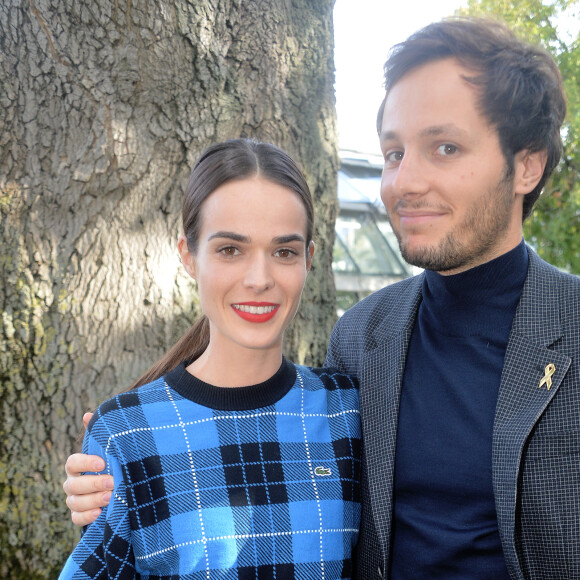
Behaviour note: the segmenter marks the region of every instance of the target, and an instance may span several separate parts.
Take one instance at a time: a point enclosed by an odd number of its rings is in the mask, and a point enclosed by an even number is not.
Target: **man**
[[[580,578],[580,279],[561,273],[538,258],[522,241],[522,225],[561,154],[560,128],[566,109],[557,67],[547,53],[516,40],[503,26],[485,21],[454,20],[431,25],[395,48],[386,65],[386,96],[379,115],[379,131],[384,159],[381,194],[405,260],[427,269],[423,275],[383,289],[345,313],[334,329],[326,362],[359,377],[365,451],[363,513],[359,550],[359,576],[401,578]]]
[[[385,66],[386,96],[379,112],[378,127],[385,162],[380,193],[406,261],[426,269],[423,274],[388,287],[363,300],[340,319],[333,332],[326,363],[359,377],[365,453],[363,472],[363,513],[358,552],[358,577],[404,579],[515,579],[580,578],[580,280],[543,263],[522,241],[522,226],[561,155],[560,129],[566,110],[558,69],[547,52],[519,41],[503,26],[487,21],[458,19],[432,24],[394,48]],[[90,468],[77,457],[69,461],[68,493],[86,491],[95,480],[76,479],[77,471]],[[89,496],[68,501],[75,511],[96,505]]]

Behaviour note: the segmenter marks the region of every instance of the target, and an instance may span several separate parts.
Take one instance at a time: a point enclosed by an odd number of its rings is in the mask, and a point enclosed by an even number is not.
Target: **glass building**
[[[382,159],[350,152],[341,152],[341,166],[338,173],[338,186],[339,212],[335,225],[336,235],[333,252],[333,269],[337,295],[337,309],[339,315],[367,295],[387,285],[410,276],[414,273],[411,266],[404,261],[399,251],[397,241],[386,216],[385,210],[380,198],[380,185],[382,166]]]

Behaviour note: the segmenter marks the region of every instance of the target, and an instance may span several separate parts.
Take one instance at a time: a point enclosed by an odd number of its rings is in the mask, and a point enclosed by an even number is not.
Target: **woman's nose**
[[[272,287],[274,285],[274,281],[271,270],[271,265],[265,256],[260,255],[255,257],[250,261],[245,277],[245,285],[250,288],[253,288],[256,292],[261,292]]]

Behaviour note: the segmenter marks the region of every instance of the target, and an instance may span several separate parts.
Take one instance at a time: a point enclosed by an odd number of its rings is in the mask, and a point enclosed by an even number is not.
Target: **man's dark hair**
[[[521,41],[502,23],[488,19],[452,18],[428,25],[392,48],[384,68],[386,95],[380,107],[377,120],[377,128],[380,135],[386,98],[395,84],[408,72],[427,63],[447,58],[454,58],[463,66],[472,70],[474,74],[464,78],[477,87],[479,92],[478,104],[482,113],[498,133],[500,142],[510,174],[513,170],[515,153],[527,149],[533,152],[546,150],[547,160],[543,175],[535,189],[524,197],[523,220],[528,217],[547,180],[559,162],[562,152],[560,129],[566,113],[566,104],[560,72],[551,55],[544,48]]]

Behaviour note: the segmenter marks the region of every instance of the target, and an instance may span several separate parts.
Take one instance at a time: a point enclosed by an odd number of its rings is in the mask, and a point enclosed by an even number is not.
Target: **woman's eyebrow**
[[[252,239],[248,236],[246,236],[232,232],[224,231],[219,231],[212,234],[208,237],[208,241],[215,239],[225,239],[243,243],[250,243]],[[288,234],[286,235],[278,236],[274,237],[272,241],[276,244],[282,244],[294,242],[294,241],[305,242],[304,236],[297,234]]]
[[[273,237],[273,242],[277,244],[283,244],[298,241],[303,243],[305,240],[304,236],[303,236],[299,234],[288,234],[290,235],[278,236],[274,238]]]
[[[208,241],[218,238],[222,238],[244,243],[248,243],[252,240],[247,236],[246,236],[232,232],[224,231],[219,231],[212,234],[208,237]]]

